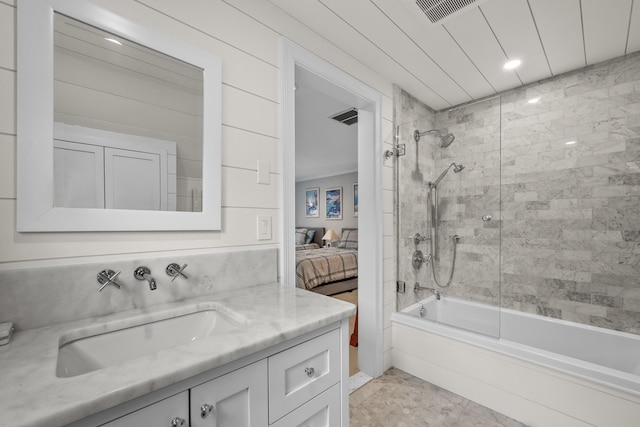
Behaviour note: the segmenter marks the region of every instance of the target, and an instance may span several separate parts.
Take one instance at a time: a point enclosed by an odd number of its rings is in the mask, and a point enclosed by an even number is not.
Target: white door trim
[[[358,366],[361,371],[374,378],[382,375],[384,367],[383,310],[383,209],[382,186],[382,94],[343,71],[283,37],[281,44],[282,48],[281,86],[282,182],[282,253],[280,268],[283,283],[288,286],[296,286],[294,237],[295,221],[295,67],[301,67],[344,89],[344,91],[353,95],[354,104],[363,114],[359,114],[358,149],[359,215],[359,351]]]

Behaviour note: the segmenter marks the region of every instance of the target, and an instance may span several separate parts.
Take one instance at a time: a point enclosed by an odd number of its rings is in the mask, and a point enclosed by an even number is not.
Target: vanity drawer
[[[340,330],[334,330],[318,337],[277,354],[269,358],[269,423],[274,422],[340,381],[341,358],[340,353]]]
[[[275,423],[270,427],[337,427],[341,425],[340,385],[336,384],[307,403],[282,418]]]
[[[145,407],[116,419],[110,422],[101,425],[101,427],[125,427],[150,425],[165,426],[171,426],[174,419],[176,424],[183,427],[189,427],[189,399],[188,390]],[[179,424],[182,420],[183,424]]]

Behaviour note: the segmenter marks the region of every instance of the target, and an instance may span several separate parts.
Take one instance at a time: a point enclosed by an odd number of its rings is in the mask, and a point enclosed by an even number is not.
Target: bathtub
[[[392,364],[396,367],[518,420],[529,426],[640,426],[640,336],[495,307],[444,297],[440,300],[431,297],[392,315]]]

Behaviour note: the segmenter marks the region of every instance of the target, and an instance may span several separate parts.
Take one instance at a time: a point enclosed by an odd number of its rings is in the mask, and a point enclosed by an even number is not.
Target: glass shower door
[[[454,322],[461,321],[464,328],[477,327],[479,333],[499,337],[500,277],[500,98],[495,98],[447,111],[434,113],[403,101],[404,108],[397,110],[396,116],[398,143],[405,145],[405,155],[395,158],[397,254],[397,275],[399,287],[397,298],[398,310],[425,299],[436,300],[439,322],[449,318]],[[416,138],[415,130],[422,135]],[[472,312],[473,318],[465,320]]]

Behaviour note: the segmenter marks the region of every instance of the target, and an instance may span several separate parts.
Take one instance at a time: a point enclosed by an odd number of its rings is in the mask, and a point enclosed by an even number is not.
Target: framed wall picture
[[[305,217],[319,217],[319,188],[311,188],[305,190]]]
[[[329,220],[342,220],[342,187],[336,187],[334,188],[329,188],[325,190],[325,201],[326,203],[325,218]]]
[[[354,183],[353,186],[353,201],[354,217],[358,217],[358,183]]]

